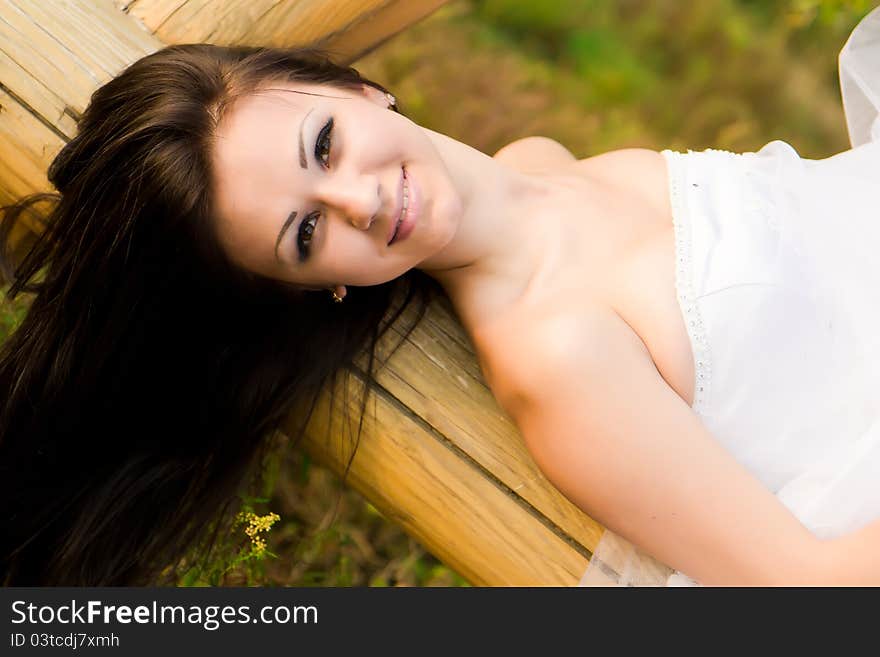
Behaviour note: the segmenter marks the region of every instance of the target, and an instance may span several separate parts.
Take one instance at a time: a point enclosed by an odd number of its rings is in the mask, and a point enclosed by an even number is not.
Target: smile
[[[396,224],[394,232],[388,245],[405,240],[413,230],[418,216],[419,200],[418,189],[414,181],[405,168],[403,169],[402,194],[403,199],[399,218]]]

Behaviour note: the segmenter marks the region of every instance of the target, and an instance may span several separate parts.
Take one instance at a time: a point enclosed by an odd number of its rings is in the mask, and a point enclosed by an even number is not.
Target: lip
[[[395,210],[393,214],[393,219],[390,223],[389,230],[386,241],[386,245],[390,246],[392,240],[397,229],[397,224],[403,209],[402,203],[404,183],[406,177],[405,173],[405,169],[401,166],[401,173],[397,188]]]
[[[400,205],[397,214],[397,220],[392,224],[389,245],[403,241],[408,237],[414,228],[418,215],[420,198],[416,184],[412,177],[404,167],[399,190]],[[408,202],[406,214],[401,218],[401,214],[403,210],[402,201],[403,183],[405,177],[408,190]],[[400,225],[397,229],[397,221],[400,220]],[[395,229],[398,232],[394,234]]]

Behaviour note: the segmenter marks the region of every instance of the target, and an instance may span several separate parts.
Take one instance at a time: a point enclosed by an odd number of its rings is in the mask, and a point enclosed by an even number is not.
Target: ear
[[[383,108],[389,108],[389,100],[387,94],[368,84],[363,83],[361,86],[363,95],[371,102]]]

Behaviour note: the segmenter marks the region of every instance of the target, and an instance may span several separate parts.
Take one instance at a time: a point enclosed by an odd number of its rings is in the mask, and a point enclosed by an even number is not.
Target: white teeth
[[[409,192],[406,178],[404,175],[403,190],[403,198],[402,207],[399,218],[396,223],[394,234],[390,243],[394,243],[393,242],[396,238],[397,232],[406,214],[408,207],[408,196]]]
[[[408,205],[408,186],[405,179],[404,181],[403,194],[403,211],[401,215],[402,217],[406,212]]]

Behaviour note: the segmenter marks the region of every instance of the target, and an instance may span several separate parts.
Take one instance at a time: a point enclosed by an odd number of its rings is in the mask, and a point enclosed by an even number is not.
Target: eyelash
[[[297,244],[300,256],[300,261],[306,260],[309,256],[310,244],[320,212],[315,211],[308,214],[300,223]],[[322,128],[317,137],[314,151],[315,159],[325,168],[329,167],[330,152],[332,143],[331,136],[334,122],[331,116]]]

